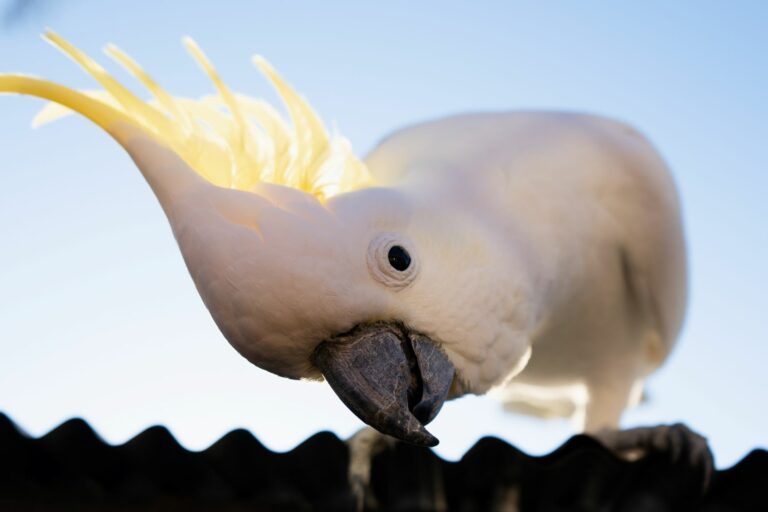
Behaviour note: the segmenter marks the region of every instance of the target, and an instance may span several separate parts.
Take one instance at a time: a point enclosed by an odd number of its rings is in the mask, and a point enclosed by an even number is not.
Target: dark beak
[[[378,322],[359,326],[352,331],[322,343],[315,350],[312,361],[320,370],[332,388],[349,409],[363,421],[381,432],[416,445],[435,446],[439,441],[424,428],[438,413],[450,390],[455,370],[445,353],[427,337],[410,331],[399,323]]]

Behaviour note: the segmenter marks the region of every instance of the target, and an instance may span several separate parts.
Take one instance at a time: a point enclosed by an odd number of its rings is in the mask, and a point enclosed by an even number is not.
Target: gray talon
[[[699,469],[702,474],[702,492],[708,488],[714,471],[714,459],[706,438],[695,432],[685,425],[680,423],[669,425],[662,425],[654,427],[642,427],[623,430],[605,430],[595,434],[595,438],[622,458],[632,460],[652,454],[666,454],[672,462],[683,462],[693,468]]]

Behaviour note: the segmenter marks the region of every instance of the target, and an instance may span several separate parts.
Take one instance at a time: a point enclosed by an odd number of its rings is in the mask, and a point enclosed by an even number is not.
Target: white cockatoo
[[[112,45],[105,51],[150,90],[153,100],[140,100],[94,61],[54,33],[45,36],[93,76],[104,90],[79,92],[54,83],[22,75],[0,75],[0,92],[37,96],[52,101],[36,119],[37,125],[76,110],[99,125],[129,153],[155,193],[169,221],[197,290],[223,335],[239,353],[260,368],[291,379],[326,379],[339,397],[361,419],[379,431],[415,444],[431,446],[438,442],[425,428],[448,398],[500,389],[508,407],[544,416],[572,416],[587,433],[617,428],[622,411],[640,396],[643,381],[671,352],[683,319],[686,302],[686,257],[677,191],[663,161],[644,136],[623,123],[590,115],[548,112],[483,113],[457,116],[407,127],[388,137],[361,162],[354,156],[345,138],[329,135],[314,112],[261,57],[254,61],[280,93],[291,119],[288,123],[266,102],[230,92],[194,41],[185,40],[186,46],[214,83],[218,94],[197,100],[170,96],[129,57]]]

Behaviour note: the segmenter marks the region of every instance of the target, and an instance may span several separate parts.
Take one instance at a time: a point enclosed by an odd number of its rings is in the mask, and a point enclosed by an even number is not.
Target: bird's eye
[[[395,233],[380,233],[373,238],[368,249],[367,262],[370,273],[380,283],[396,290],[404,289],[417,277],[419,268],[418,258],[414,257],[413,245],[405,236]]]
[[[398,271],[403,272],[411,265],[411,259],[409,254],[402,246],[396,245],[390,248],[388,252],[388,260],[391,266]]]

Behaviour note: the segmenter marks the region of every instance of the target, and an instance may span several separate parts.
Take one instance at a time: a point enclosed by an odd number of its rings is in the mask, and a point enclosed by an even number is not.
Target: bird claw
[[[708,444],[707,439],[681,423],[676,423],[671,425],[662,425],[654,427],[642,427],[624,430],[604,430],[594,434],[595,438],[619,456],[628,460],[634,460],[652,455],[659,454],[666,456],[672,464],[683,464],[700,472],[702,484],[702,491],[707,491],[715,469],[713,456]]]
[[[378,505],[371,488],[371,467],[373,459],[377,454],[389,447],[393,446],[396,440],[385,435],[370,427],[365,427],[357,432],[346,442],[349,450],[349,457],[348,480],[351,490],[356,502],[356,511],[361,512],[365,510],[378,510]]]

